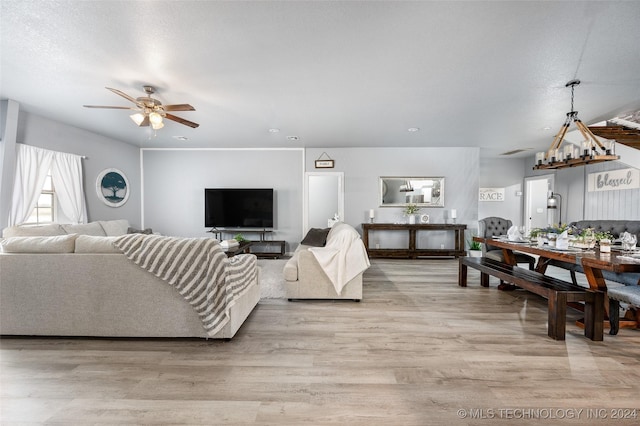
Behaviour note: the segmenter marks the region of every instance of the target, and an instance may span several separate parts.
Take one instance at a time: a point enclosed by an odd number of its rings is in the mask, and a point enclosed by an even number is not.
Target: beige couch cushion
[[[286,263],[283,270],[283,274],[285,281],[298,281],[298,263],[301,251],[306,251],[310,246],[300,244],[296,249],[290,259]]]
[[[107,236],[102,226],[97,222],[92,222],[87,224],[62,224],[61,226],[67,234],[78,234],[82,235],[103,236]]]
[[[297,261],[296,259],[295,261],[293,257],[287,261],[284,267],[283,271],[284,279],[287,281],[298,281],[298,276]]]
[[[13,237],[5,239],[0,242],[0,246],[3,253],[73,253],[75,248],[76,233],[71,235],[45,236],[19,237]]]
[[[126,234],[129,227],[129,222],[125,219],[121,220],[99,221],[98,222],[104,230],[106,236],[118,236]]]
[[[113,243],[117,237],[83,235],[79,235],[75,242],[75,253],[123,253],[115,247]]]
[[[6,238],[16,237],[39,236],[50,236],[63,235],[67,234],[62,227],[58,224],[48,224],[50,225],[30,226],[14,226],[3,229],[3,237]]]

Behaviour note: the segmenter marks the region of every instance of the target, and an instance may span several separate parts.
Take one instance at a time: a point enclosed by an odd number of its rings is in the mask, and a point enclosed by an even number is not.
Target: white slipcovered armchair
[[[338,222],[329,230],[311,230],[286,264],[283,271],[286,285],[286,294],[288,299],[349,299],[357,301],[362,299],[362,274],[370,265],[367,253],[360,236],[354,228],[347,224]],[[323,240],[323,231],[326,236],[326,244]],[[309,238],[312,233],[315,233],[315,238]]]

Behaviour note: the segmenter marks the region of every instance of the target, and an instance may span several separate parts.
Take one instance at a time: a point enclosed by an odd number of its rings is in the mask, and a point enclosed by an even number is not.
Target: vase
[[[412,214],[408,214],[409,224],[415,224],[416,222],[416,215]]]
[[[468,255],[471,257],[482,257],[482,251],[480,250],[468,250]]]

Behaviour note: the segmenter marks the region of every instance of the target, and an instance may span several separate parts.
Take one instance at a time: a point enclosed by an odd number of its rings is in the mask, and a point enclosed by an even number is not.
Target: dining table
[[[474,237],[472,240],[501,249],[506,263],[515,266],[516,260],[514,252],[528,253],[539,257],[535,267],[536,271],[545,274],[549,263],[553,260],[581,266],[589,286],[591,290],[605,292],[605,315],[609,312],[608,300],[606,296],[607,286],[603,271],[608,271],[619,274],[640,273],[640,252],[625,252],[621,249],[611,248],[611,252],[603,252],[597,247],[586,249],[571,247],[560,249],[546,244],[539,244],[528,240],[518,241],[511,241],[505,236],[498,237]],[[621,321],[620,327],[638,327],[638,322],[631,320]]]

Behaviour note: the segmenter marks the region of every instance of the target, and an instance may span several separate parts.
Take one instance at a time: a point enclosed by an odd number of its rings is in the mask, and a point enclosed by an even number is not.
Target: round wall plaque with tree
[[[107,205],[111,207],[118,207],[124,204],[128,200],[129,194],[129,184],[128,180],[123,172],[114,168],[110,168],[104,170],[99,173],[96,182],[96,189],[99,200],[100,199]]]

